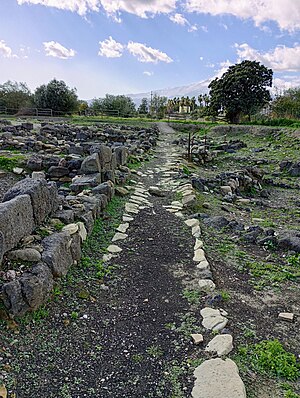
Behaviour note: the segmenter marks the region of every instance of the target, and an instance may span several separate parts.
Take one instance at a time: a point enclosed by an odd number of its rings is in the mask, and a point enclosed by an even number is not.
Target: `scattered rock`
[[[279,313],[278,318],[285,321],[292,322],[294,321],[294,315],[293,313],[281,312],[283,313]]]
[[[205,351],[214,353],[215,351],[219,357],[226,355],[232,351],[233,347],[233,339],[231,335],[227,334],[222,334],[214,337],[205,348]]]
[[[120,253],[123,250],[118,246],[114,245],[110,245],[107,249],[108,252],[112,254]]]
[[[36,250],[32,248],[26,248],[22,249],[11,251],[8,254],[7,252],[7,257],[11,260],[19,260],[33,262],[37,262],[41,260],[41,254]]]
[[[215,285],[213,281],[209,279],[201,279],[200,281],[199,279],[198,286],[199,286],[201,291],[206,292],[210,292],[214,290],[215,289]]]
[[[194,344],[198,345],[202,343],[204,340],[203,335],[201,334],[191,334],[191,338],[193,339]]]
[[[200,311],[200,313],[203,318],[202,324],[206,329],[211,330],[222,330],[227,325],[228,321],[227,317],[222,316],[219,310],[217,309],[213,309],[209,307],[206,307]]]

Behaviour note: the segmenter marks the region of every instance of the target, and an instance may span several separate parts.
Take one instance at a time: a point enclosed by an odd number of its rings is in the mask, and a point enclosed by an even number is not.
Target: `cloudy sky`
[[[55,77],[66,81],[69,86],[77,87],[80,98],[87,99],[102,96],[106,93],[135,93],[183,85],[208,79],[221,73],[229,65],[245,59],[256,60],[273,69],[275,74],[275,85],[279,87],[300,85],[300,0],[108,0],[0,0],[0,84],[7,80],[25,81],[33,89]]]

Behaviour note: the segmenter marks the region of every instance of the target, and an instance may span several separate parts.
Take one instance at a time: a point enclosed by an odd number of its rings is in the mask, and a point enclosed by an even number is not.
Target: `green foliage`
[[[278,340],[272,340],[268,341],[266,340],[257,344],[239,348],[239,354],[243,362],[249,363],[250,367],[259,373],[281,378],[292,381],[297,380],[300,374],[299,371],[299,366],[294,355],[286,351],[282,345]]]
[[[271,86],[273,73],[271,69],[267,69],[263,64],[261,66],[259,62],[246,60],[238,64],[232,66],[219,78],[214,79],[209,85],[210,91],[211,102],[210,106],[212,114],[216,115],[225,111],[226,117],[231,123],[239,123],[242,114],[248,115],[250,120],[250,115],[256,112],[271,100],[270,92],[265,88]]]
[[[68,87],[64,81],[59,81],[54,79],[47,84],[39,87],[35,90],[34,97],[34,102],[38,108],[47,109],[51,109],[59,114],[64,114],[71,113],[77,110],[78,106],[78,100],[76,92],[76,89]]]
[[[0,85],[0,107],[10,108],[6,111],[10,114],[15,113],[22,107],[31,107],[33,103],[33,96],[26,84],[27,83],[8,81]]]
[[[296,88],[292,88],[285,91],[283,95],[279,96],[273,101],[272,106],[272,110],[275,116],[279,118],[296,119],[300,119],[300,87]]]
[[[72,311],[71,315],[70,315],[72,320],[74,320],[78,319],[79,315],[78,312],[74,311]]]
[[[125,117],[129,117],[135,115],[136,111],[134,102],[131,98],[124,95],[117,95],[117,96],[106,94],[105,98],[100,98],[92,100],[91,109],[96,113],[101,113],[107,115]]]
[[[198,290],[193,290],[185,289],[183,292],[183,296],[187,299],[189,303],[193,305],[194,304],[198,304],[200,300],[201,296],[201,292]]]
[[[15,156],[10,158],[5,156],[0,156],[0,169],[10,171],[14,170],[12,169],[14,168],[20,164],[20,162],[24,160],[24,157],[20,155],[19,156]]]
[[[285,127],[300,128],[300,122],[299,120],[284,118],[264,119],[260,118],[260,119],[253,121],[245,123],[245,124],[256,125],[272,126],[281,127]]]
[[[140,106],[138,108],[138,113],[144,115],[148,114],[149,110],[149,108],[148,99],[146,98],[142,98],[142,100]]]
[[[164,117],[165,115],[167,104],[167,97],[163,96],[160,96],[156,94],[153,95],[150,105],[150,114],[152,115],[156,115],[156,117],[160,119]]]
[[[187,167],[189,166],[183,165],[182,168],[183,173],[188,176],[192,173],[190,169]]]
[[[159,346],[155,345],[150,345],[146,350],[147,354],[152,357],[156,359],[161,357],[163,355],[163,351],[162,350]]]

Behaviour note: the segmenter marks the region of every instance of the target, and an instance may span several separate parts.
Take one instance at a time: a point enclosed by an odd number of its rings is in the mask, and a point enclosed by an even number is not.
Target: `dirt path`
[[[156,157],[139,172],[137,190],[145,204],[140,202],[138,214],[127,214],[134,217],[127,232],[128,238],[114,243],[123,249],[120,254],[110,260],[109,264],[114,266],[113,275],[102,285],[85,270],[74,271],[68,280],[67,292],[56,291],[57,300],[50,302],[44,319],[17,325],[12,323],[9,330],[4,331],[0,344],[0,363],[5,383],[9,392],[8,397],[28,398],[33,397],[49,398],[118,397],[189,397],[193,386],[192,361],[197,359],[199,350],[187,335],[201,329],[200,316],[197,320],[183,294],[182,275],[192,274],[193,240],[182,220],[165,209],[174,199],[175,192],[171,192],[170,184],[174,187],[174,178],[171,169],[180,157],[172,144],[173,130],[161,124],[161,140],[156,152]],[[148,195],[149,186],[161,183],[167,194],[163,197]]]

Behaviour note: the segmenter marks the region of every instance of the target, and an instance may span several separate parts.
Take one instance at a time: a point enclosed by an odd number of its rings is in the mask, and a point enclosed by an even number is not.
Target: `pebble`
[[[202,334],[191,334],[191,338],[193,339],[194,344],[196,344],[197,345],[202,343],[204,339]]]
[[[281,313],[279,313],[278,318],[285,321],[292,322],[293,322],[294,318],[294,314],[293,313],[283,312]]]

